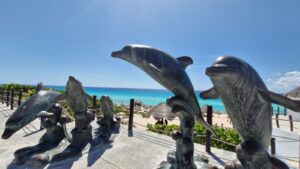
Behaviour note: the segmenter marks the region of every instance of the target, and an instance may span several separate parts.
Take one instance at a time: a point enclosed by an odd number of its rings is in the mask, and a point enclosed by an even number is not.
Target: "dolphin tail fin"
[[[288,169],[291,167],[288,167],[285,163],[273,156],[271,156],[270,159],[272,167],[272,169]]]
[[[218,137],[217,133],[215,132],[211,125],[210,125],[203,119],[204,118],[200,116],[196,116],[196,121],[203,125],[203,127],[209,131],[216,137]]]
[[[258,88],[258,91],[261,96],[267,101],[281,105],[287,108],[297,112],[300,112],[300,101],[290,99],[287,97],[274,93],[270,91],[265,90]]]

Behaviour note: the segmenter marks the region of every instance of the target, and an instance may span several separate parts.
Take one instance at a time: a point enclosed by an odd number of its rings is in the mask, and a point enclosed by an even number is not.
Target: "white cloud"
[[[271,78],[267,79],[267,83],[268,83],[270,89],[279,92],[288,92],[288,91],[293,89],[299,86],[300,86],[300,71],[290,71],[292,72],[283,73],[285,74],[278,73],[278,76],[275,78]]]

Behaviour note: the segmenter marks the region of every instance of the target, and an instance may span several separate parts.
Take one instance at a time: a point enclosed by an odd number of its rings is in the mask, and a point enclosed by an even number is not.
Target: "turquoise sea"
[[[90,95],[96,95],[98,99],[103,95],[108,95],[112,99],[114,103],[128,103],[131,98],[142,101],[143,104],[150,105],[156,105],[162,102],[165,102],[167,98],[168,98],[174,95],[173,94],[167,90],[153,89],[143,89],[121,88],[116,88],[96,87],[84,87],[85,91]],[[214,110],[216,111],[225,112],[225,109],[223,104],[221,100],[219,99],[202,100],[199,96],[200,91],[196,91],[197,98],[200,104],[200,106],[207,105],[212,105]],[[63,86],[47,86],[45,87],[50,88],[58,90],[63,90],[66,88]],[[273,105],[274,112],[277,112],[277,105]],[[283,112],[283,108],[281,106],[280,108],[280,112]]]

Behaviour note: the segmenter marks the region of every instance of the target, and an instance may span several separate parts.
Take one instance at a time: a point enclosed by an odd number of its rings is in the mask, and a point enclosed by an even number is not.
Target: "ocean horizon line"
[[[171,91],[165,88],[142,88],[126,87],[115,87],[99,86],[83,86],[83,88],[103,88],[118,89],[127,89],[131,90],[129,89],[136,90],[155,90],[166,91],[170,91],[171,93]],[[5,84],[12,84],[27,85],[32,86],[34,87],[38,85],[36,84],[28,84],[12,83],[2,83],[4,84],[0,84],[0,86],[4,85]],[[44,85],[44,87],[64,87],[67,85],[55,85],[49,84],[51,85]],[[205,90],[196,89],[197,90],[193,90],[196,92],[200,92]]]

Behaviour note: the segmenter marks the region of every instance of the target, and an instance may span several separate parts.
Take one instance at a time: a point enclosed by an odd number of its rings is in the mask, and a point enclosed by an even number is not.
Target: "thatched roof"
[[[285,94],[287,97],[295,98],[299,98],[300,100],[300,86],[296,88]]]
[[[175,114],[171,112],[171,107],[170,107],[164,103],[160,103],[160,104],[154,107],[148,111],[146,116],[148,119],[151,115],[157,120],[164,118],[169,119],[167,120],[172,120],[174,119],[176,115]]]

